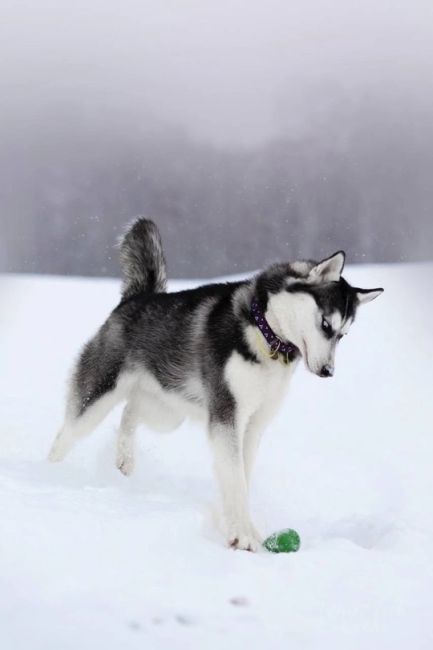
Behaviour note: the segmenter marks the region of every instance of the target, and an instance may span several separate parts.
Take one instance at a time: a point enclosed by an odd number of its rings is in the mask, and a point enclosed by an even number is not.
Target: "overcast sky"
[[[148,116],[181,125],[200,137],[220,145],[257,145],[283,129],[292,136],[308,127],[310,110],[326,110],[326,87],[333,102],[342,97],[353,102],[367,93],[391,96],[422,108],[431,107],[433,70],[433,1],[342,0],[143,0],[114,2],[110,0],[3,0],[1,4],[0,39],[0,108],[3,127],[20,129],[20,120],[29,121],[67,108],[81,118],[87,114],[109,121],[132,117],[146,121]]]
[[[173,266],[176,274],[223,273],[242,245],[244,229],[256,227],[257,252],[246,246],[241,269],[260,266],[264,252],[277,257],[289,252],[278,248],[280,233],[290,223],[291,254],[334,246],[348,246],[354,260],[385,261],[431,259],[433,196],[431,173],[433,152],[433,0],[58,0],[0,0],[0,270],[107,273],[105,259],[93,260],[93,244],[85,248],[79,242],[92,232],[93,242],[104,240],[110,247],[118,229],[136,213],[151,214],[168,233],[172,228]],[[221,231],[219,266],[206,266],[188,246],[213,241]],[[69,260],[64,242],[74,242]]]

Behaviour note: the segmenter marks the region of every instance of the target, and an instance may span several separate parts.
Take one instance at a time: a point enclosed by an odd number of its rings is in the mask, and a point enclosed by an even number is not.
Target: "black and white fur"
[[[92,431],[118,402],[125,401],[117,442],[117,466],[126,476],[132,472],[134,464],[134,439],[137,425],[142,422],[156,431],[175,430],[187,416],[201,418],[206,424],[222,498],[228,544],[240,549],[256,550],[261,540],[249,517],[248,491],[254,459],[261,436],[281,402],[298,360],[286,365],[270,357],[266,345],[250,314],[251,302],[255,297],[274,332],[283,340],[292,342],[298,347],[308,369],[319,376],[333,375],[335,350],[339,338],[348,332],[359,305],[377,297],[383,289],[364,290],[353,288],[341,276],[345,257],[342,251],[318,263],[309,261],[276,264],[249,280],[204,286],[174,293],[166,293],[166,269],[159,232],[152,221],[140,218],[132,226],[121,243],[121,264],[124,277],[121,301],[97,333],[84,347],[71,379],[64,423],[54,442],[49,456],[52,461],[61,461],[76,441]]]

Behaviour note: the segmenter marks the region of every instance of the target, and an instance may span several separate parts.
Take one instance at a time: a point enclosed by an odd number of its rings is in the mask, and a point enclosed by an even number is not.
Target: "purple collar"
[[[251,314],[256,325],[269,345],[270,351],[270,356],[276,359],[279,354],[283,355],[286,359],[290,361],[294,360],[299,353],[299,349],[292,342],[283,342],[274,332],[270,326],[261,310],[257,301],[253,299],[251,306]]]

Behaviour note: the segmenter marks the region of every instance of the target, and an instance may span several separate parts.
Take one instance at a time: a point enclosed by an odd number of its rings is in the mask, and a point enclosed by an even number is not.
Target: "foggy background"
[[[394,262],[432,259],[433,155],[433,5],[431,1],[275,0],[225,0],[57,1],[0,1],[0,270],[87,275],[118,275],[117,251],[112,247],[128,221],[138,213],[154,218],[162,232],[171,277],[200,277],[255,269],[277,259],[318,258],[344,247],[351,262]]]

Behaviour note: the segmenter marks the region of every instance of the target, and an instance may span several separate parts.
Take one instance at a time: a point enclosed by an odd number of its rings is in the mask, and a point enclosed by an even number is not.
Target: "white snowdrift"
[[[62,416],[65,380],[74,355],[117,302],[119,285],[114,281],[3,276],[0,282],[0,645],[6,650],[146,649],[281,648],[333,650],[432,650],[433,555],[432,312],[424,295],[433,266],[365,266],[347,269],[346,278],[364,287],[385,286],[385,294],[375,302],[362,308],[349,336],[340,345],[335,379],[323,381],[299,368],[283,409],[263,439],[253,486],[252,507],[257,526],[265,534],[289,525],[300,532],[303,544],[299,553],[290,555],[253,554],[228,550],[213,524],[212,507],[216,495],[205,433],[188,423],[174,434],[158,436],[143,429],[136,474],[127,480],[114,467],[114,430],[120,414],[116,412],[61,465],[52,466],[44,459]]]

